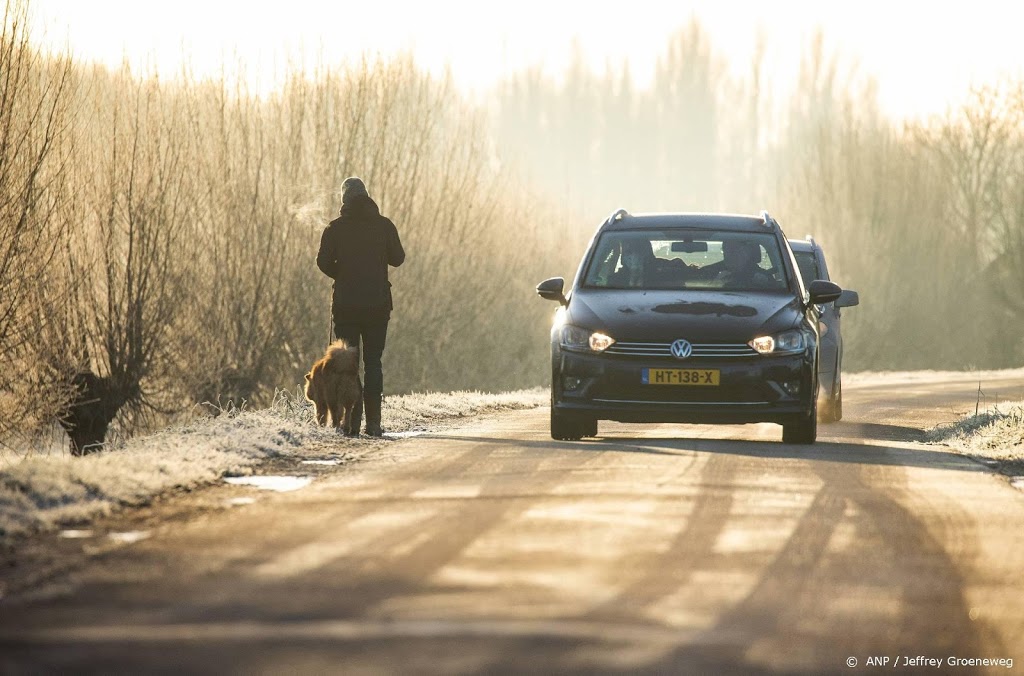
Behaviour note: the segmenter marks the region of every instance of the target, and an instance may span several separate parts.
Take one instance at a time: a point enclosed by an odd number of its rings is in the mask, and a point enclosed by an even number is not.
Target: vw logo
[[[692,353],[692,344],[688,341],[684,339],[677,339],[671,344],[670,349],[673,356],[680,359],[684,359],[690,357]]]

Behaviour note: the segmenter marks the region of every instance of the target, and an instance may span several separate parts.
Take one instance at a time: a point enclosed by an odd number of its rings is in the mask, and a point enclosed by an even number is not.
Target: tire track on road
[[[898,582],[901,611],[897,626],[883,636],[876,637],[876,646],[887,640],[891,647],[916,654],[973,655],[983,650],[1004,652],[997,633],[991,631],[981,622],[972,621],[965,597],[965,572],[960,570],[939,537],[958,546],[966,559],[973,559],[972,551],[976,549],[972,523],[957,506],[932,494],[925,500],[942,508],[929,513],[929,523],[902,504],[907,500],[906,477],[901,470],[868,465],[850,476],[842,476],[833,468],[821,467],[818,472],[825,480],[845,487],[847,498],[861,510],[857,522],[861,531],[872,535],[879,545],[865,547],[859,553],[864,561],[877,561],[891,570],[891,574]],[[941,533],[937,538],[929,528],[929,524]]]
[[[336,590],[333,602],[319,606],[319,612],[334,617],[356,617],[371,614],[374,607],[388,599],[416,594],[432,587],[429,577],[455,559],[478,538],[499,524],[528,510],[537,498],[546,498],[549,489],[560,484],[565,478],[565,472],[536,472],[543,464],[552,460],[552,455],[536,450],[502,449],[503,440],[483,441],[473,439],[474,450],[461,456],[470,459],[461,472],[466,473],[474,466],[487,466],[492,462],[496,463],[479,486],[479,493],[475,497],[427,499],[433,506],[441,506],[436,512],[422,521],[388,530],[366,544],[365,549],[354,556],[341,558],[321,571],[335,579],[351,579]],[[569,470],[599,462],[605,451],[588,448],[583,458],[573,458]],[[410,491],[405,498],[393,501],[394,506],[425,502]],[[417,542],[408,550],[394,556],[394,548],[411,540]],[[524,494],[521,485],[524,476],[530,477],[530,494]],[[423,486],[436,485],[436,476],[424,477]],[[305,616],[316,616],[318,611],[305,607]],[[458,467],[449,467],[450,476],[459,476]],[[508,454],[499,458],[499,450]]]
[[[1004,653],[998,639],[980,623],[970,621],[963,595],[964,581],[953,560],[923,522],[890,493],[893,476],[906,470],[895,466],[848,465],[817,461],[808,464],[824,483],[780,552],[761,573],[759,582],[744,599],[722,615],[716,625],[664,659],[654,671],[696,664],[715,669],[754,668],[789,669],[828,664],[841,668],[847,656],[878,654],[972,655]],[[899,599],[899,614],[891,620],[865,612],[870,598],[859,600],[857,619],[829,614],[829,593],[839,589],[864,589],[866,579],[885,584],[885,597]],[[829,547],[843,522],[857,527],[851,550],[836,552]],[[880,484],[887,480],[890,485],[872,486],[863,475],[874,476]],[[850,505],[858,512],[852,519],[845,516]],[[852,626],[837,626],[845,620]]]
[[[638,554],[625,557],[618,568],[632,580],[612,598],[593,608],[583,616],[584,620],[604,620],[619,619],[627,613],[634,622],[642,611],[686,584],[697,567],[711,557],[714,546],[728,521],[733,501],[731,483],[735,475],[735,462],[719,454],[711,453],[701,469],[698,493],[684,527],[679,530],[666,550],[659,554]]]

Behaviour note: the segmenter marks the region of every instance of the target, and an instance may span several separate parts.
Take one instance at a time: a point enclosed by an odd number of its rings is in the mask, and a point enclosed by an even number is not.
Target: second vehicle
[[[824,422],[840,421],[843,417],[842,398],[842,377],[843,345],[841,330],[841,308],[859,305],[859,294],[855,291],[846,289],[839,298],[820,307],[819,332],[819,377],[820,387],[819,418]],[[805,286],[816,280],[831,280],[822,247],[809,236],[806,240],[789,240]]]

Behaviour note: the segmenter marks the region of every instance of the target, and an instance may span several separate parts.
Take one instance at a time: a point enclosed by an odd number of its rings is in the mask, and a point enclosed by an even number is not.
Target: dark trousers
[[[387,333],[388,319],[379,319],[356,321],[346,318],[339,322],[337,317],[335,323],[335,334],[338,339],[343,339],[351,346],[360,346],[365,376],[364,393],[367,398],[380,397],[383,392],[382,356],[384,351]]]

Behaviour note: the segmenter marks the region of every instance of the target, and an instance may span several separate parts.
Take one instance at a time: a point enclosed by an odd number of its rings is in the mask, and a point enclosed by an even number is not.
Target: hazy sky
[[[578,2],[525,0],[510,3],[408,0],[292,0],[277,3],[227,0],[177,0],[171,3],[142,0],[33,0],[39,26],[45,26],[47,42],[69,46],[77,57],[117,64],[126,58],[136,65],[176,71],[186,59],[199,74],[218,74],[223,60],[248,62],[261,80],[257,87],[269,87],[291,59],[308,59],[317,52],[333,63],[367,52],[387,54],[400,49],[410,50],[421,65],[439,72],[448,64],[457,82],[468,89],[481,89],[509,71],[540,63],[551,73],[563,72],[574,38],[596,71],[627,58],[639,85],[645,83],[670,34],[695,16],[707,30],[718,53],[736,70],[746,72],[758,33],[765,38],[767,75],[782,87],[795,77],[799,56],[817,26],[823,30],[827,43],[879,80],[879,99],[886,110],[897,117],[940,112],[963,96],[970,84],[1024,74],[1024,1],[952,0],[943,3],[864,0],[857,2],[650,1],[634,0]]]

